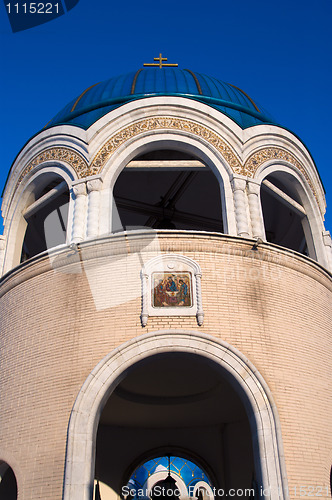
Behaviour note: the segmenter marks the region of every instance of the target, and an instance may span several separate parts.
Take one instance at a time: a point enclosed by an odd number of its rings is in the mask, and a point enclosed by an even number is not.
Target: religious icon
[[[177,272],[167,273],[152,273],[152,299],[153,307],[176,307],[180,306],[184,307],[188,307],[192,306],[191,291],[191,273],[185,272]]]

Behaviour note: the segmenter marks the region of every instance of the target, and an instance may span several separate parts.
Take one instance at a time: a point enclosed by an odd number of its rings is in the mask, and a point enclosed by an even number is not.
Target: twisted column
[[[72,238],[71,243],[78,243],[84,240],[85,233],[86,203],[86,196],[87,194],[85,181],[73,185],[72,189],[75,196],[75,200],[73,217],[72,234]]]
[[[204,317],[204,313],[202,303],[201,282],[201,280],[202,274],[198,273],[197,272],[195,276],[196,278],[196,289],[197,307],[197,311],[196,316],[198,325],[201,326],[203,323]]]
[[[241,178],[233,178],[232,183],[233,196],[236,222],[237,232],[238,236],[249,237],[249,228],[247,214],[246,191],[246,180]]]
[[[247,190],[248,194],[248,198],[250,217],[251,221],[252,233],[253,238],[258,238],[265,239],[265,231],[263,218],[261,209],[260,196],[260,185],[252,181],[248,181]]]
[[[144,328],[147,324],[148,320],[148,299],[147,295],[148,291],[148,283],[149,275],[141,271],[142,287],[142,302],[141,323]]]
[[[98,178],[87,181],[88,199],[88,207],[87,230],[87,238],[93,238],[99,236],[99,223],[100,201],[100,193],[102,185],[102,180],[99,178]]]

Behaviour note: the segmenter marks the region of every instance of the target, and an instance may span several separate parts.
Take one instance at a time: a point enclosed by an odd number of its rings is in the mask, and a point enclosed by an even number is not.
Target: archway
[[[100,417],[97,435],[96,460],[96,479],[109,486],[115,494],[122,496],[121,492],[128,481],[127,472],[138,457],[151,454],[151,450],[157,448],[164,451],[159,460],[164,465],[166,455],[175,455],[180,462],[181,456],[185,458],[182,467],[177,467],[183,471],[191,457],[199,457],[209,470],[215,487],[226,491],[243,489],[249,492],[257,478],[253,456],[253,448],[249,421],[243,404],[240,397],[217,365],[206,358],[196,354],[185,352],[168,352],[150,356],[132,366],[106,402]],[[188,489],[187,494],[182,492],[180,500],[193,494],[190,488],[194,475],[190,480],[185,477],[184,488]],[[175,457],[171,464],[175,474],[177,469],[174,465]],[[165,479],[160,470],[160,481]],[[109,495],[101,500],[112,500]]]
[[[220,186],[214,173],[201,161],[193,155],[183,151],[167,149],[158,149],[139,155],[129,162],[117,179],[113,191],[114,199],[117,210],[113,210],[113,230],[122,230],[127,227],[138,226],[145,226],[157,229],[181,229],[214,231],[223,232],[223,225],[220,192]]]
[[[305,205],[305,196],[299,182],[295,177],[284,171],[271,172],[262,182],[261,197],[262,208],[266,237],[268,242],[274,243],[285,247],[316,259],[316,254],[311,230]]]
[[[253,446],[254,467],[258,485],[265,489],[266,497],[279,500],[287,496],[287,483],[284,464],[280,428],[277,411],[268,387],[259,373],[241,353],[226,343],[204,334],[190,331],[170,330],[150,333],[131,340],[108,355],[97,365],[84,384],[75,402],[69,423],[63,500],[91,500],[93,496],[93,482],[95,471],[95,451],[97,431],[102,412],[115,389],[127,375],[135,364],[141,362],[155,355],[163,355],[171,352],[191,354],[205,358],[206,362],[213,363],[237,394],[247,414]]]
[[[38,183],[30,196],[31,203],[25,208],[22,214],[26,223],[26,228],[22,247],[21,262],[58,245],[66,243],[68,214],[69,200],[69,191],[68,186],[61,176],[47,173],[38,177]]]

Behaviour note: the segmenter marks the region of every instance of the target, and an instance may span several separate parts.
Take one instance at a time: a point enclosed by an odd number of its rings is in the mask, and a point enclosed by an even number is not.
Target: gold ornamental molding
[[[283,160],[292,165],[296,168],[302,173],[311,189],[318,204],[318,198],[315,190],[306,170],[302,164],[298,161],[294,155],[280,148],[272,147],[270,148],[264,148],[257,151],[248,157],[244,165],[244,174],[248,177],[254,177],[256,172],[261,165],[268,161],[273,160]]]
[[[91,175],[99,174],[108,160],[117,149],[124,143],[130,139],[140,134],[154,130],[174,130],[188,132],[202,138],[215,147],[222,155],[234,173],[242,174],[242,164],[238,157],[228,144],[215,133],[207,128],[197,123],[187,120],[169,117],[157,117],[142,120],[130,125],[114,135],[105,143],[92,160],[91,169]]]
[[[252,179],[261,165],[268,161],[275,160],[282,160],[290,164],[302,173],[318,202],[318,198],[312,183],[304,166],[294,155],[281,148],[273,147],[263,148],[250,155],[243,165],[233,149],[217,134],[211,130],[193,121],[178,118],[162,116],[153,118],[143,119],[126,127],[112,136],[100,149],[96,154],[89,165],[83,157],[75,151],[65,147],[51,148],[47,149],[33,158],[21,173],[18,183],[34,168],[46,161],[58,160],[69,164],[75,171],[79,179],[100,174],[108,161],[118,148],[131,139],[141,134],[156,130],[173,130],[187,132],[201,138],[211,145],[219,152],[230,167],[234,174],[242,175]]]
[[[85,177],[89,175],[89,166],[85,159],[79,154],[73,150],[67,148],[59,147],[57,148],[51,148],[47,149],[33,158],[28,164],[22,172],[19,177],[18,184],[21,183],[22,179],[32,170],[36,167],[45,162],[50,161],[62,161],[70,165],[75,171],[79,177]]]

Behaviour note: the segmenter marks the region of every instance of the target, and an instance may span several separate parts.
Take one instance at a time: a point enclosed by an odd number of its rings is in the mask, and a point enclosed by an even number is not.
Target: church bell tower
[[[331,282],[332,260],[331,237],[324,227],[325,200],[323,186],[310,153],[298,137],[278,123],[239,87],[170,63],[161,55],[137,70],[91,86],[76,97],[22,148],[11,168],[3,196],[4,235],[0,237],[0,299],[1,305],[0,348],[0,498],[15,500],[146,500],[158,498],[213,500],[225,496],[283,500],[311,495],[329,499],[332,456],[331,423]]]

